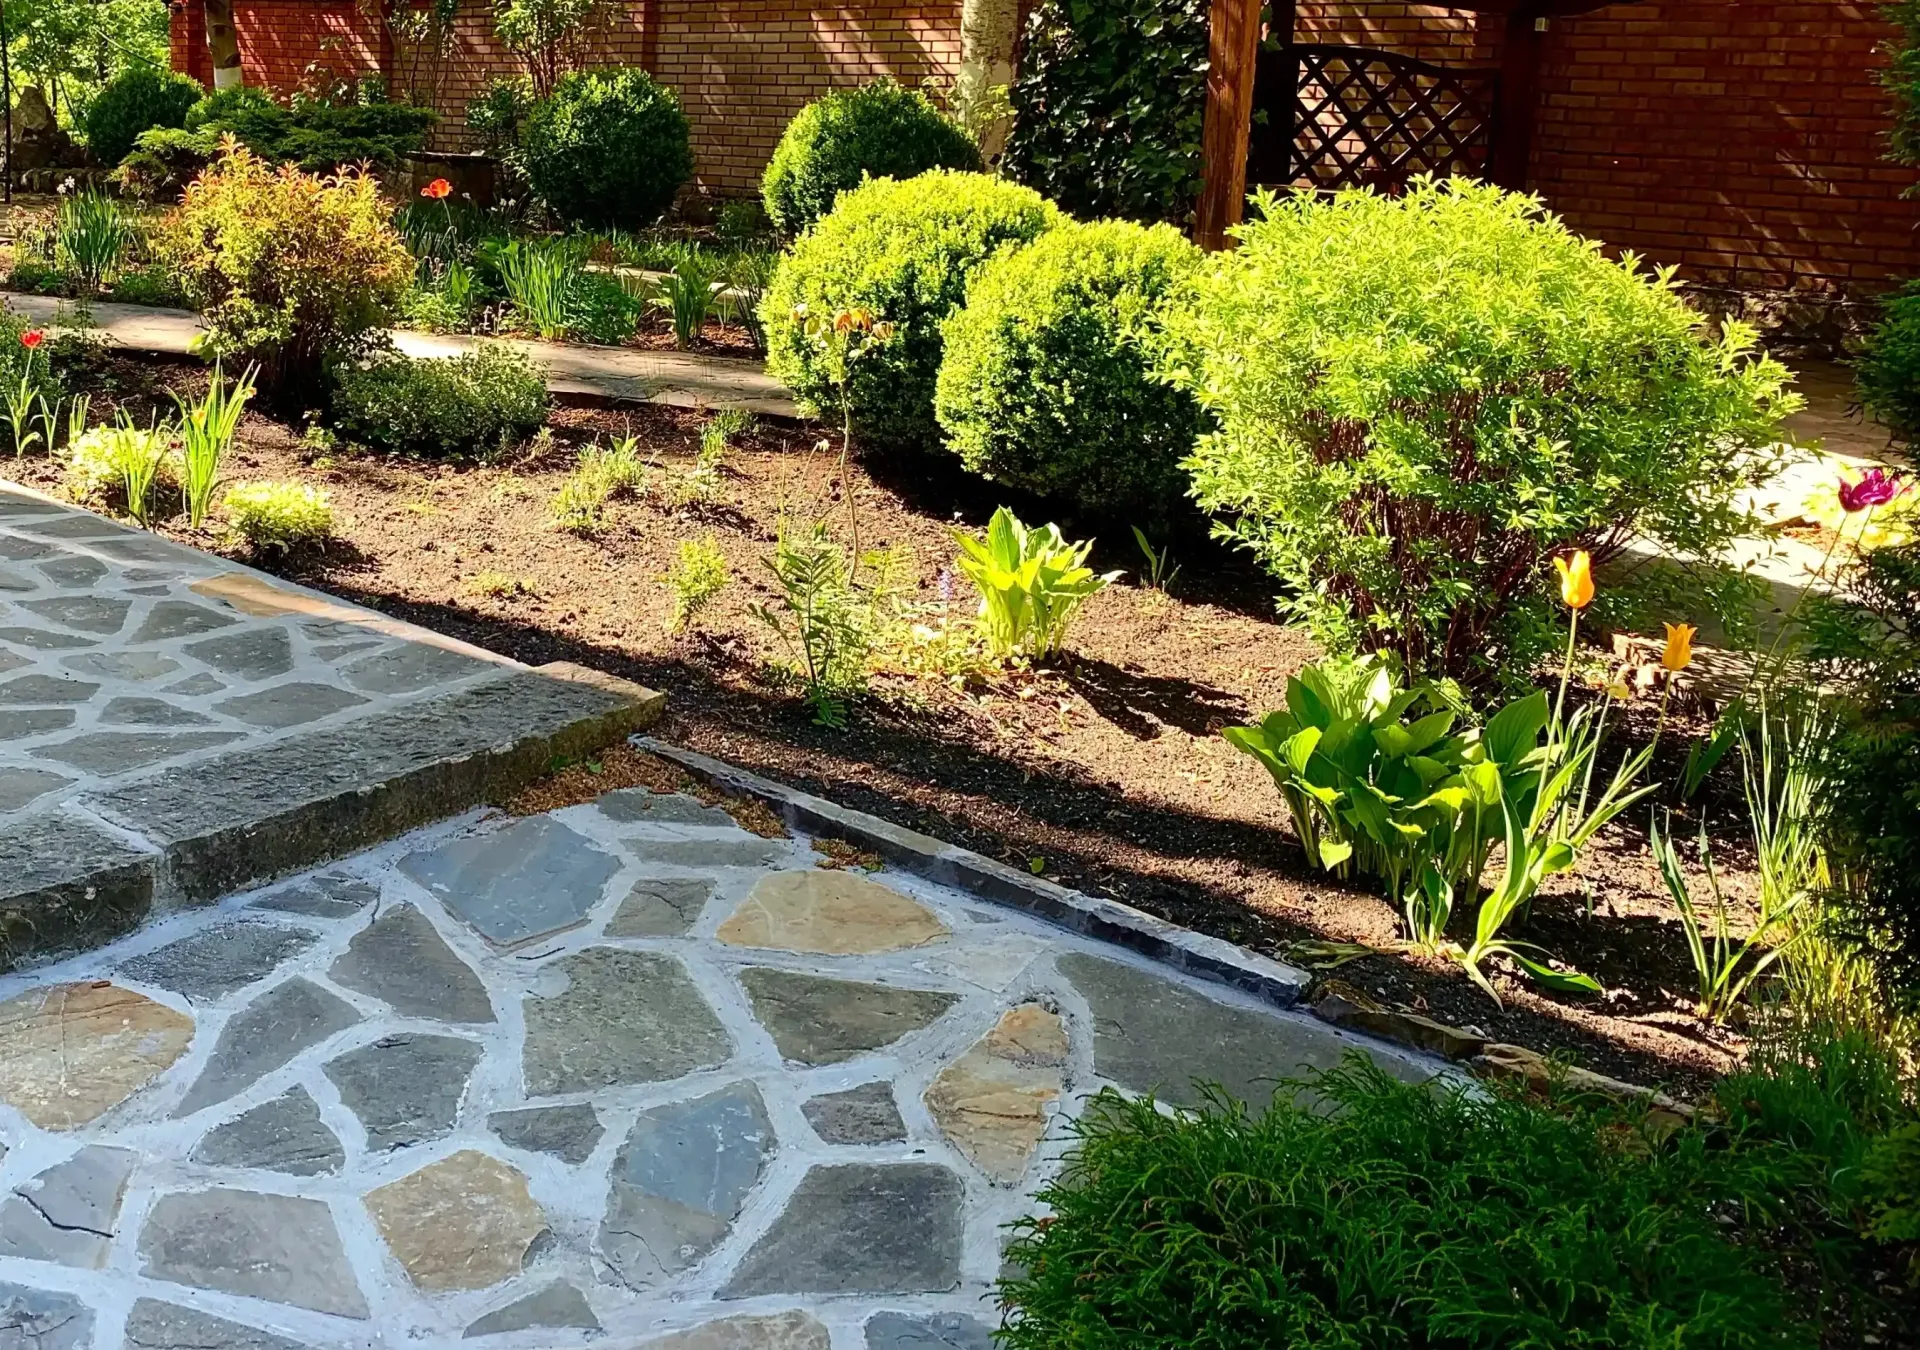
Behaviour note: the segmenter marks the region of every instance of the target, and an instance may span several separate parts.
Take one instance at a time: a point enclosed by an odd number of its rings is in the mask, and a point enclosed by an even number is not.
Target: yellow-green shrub
[[[322,488],[295,482],[256,481],[237,484],[225,496],[225,508],[230,527],[258,553],[270,550],[287,551],[323,542],[333,533],[333,515],[328,493]]]

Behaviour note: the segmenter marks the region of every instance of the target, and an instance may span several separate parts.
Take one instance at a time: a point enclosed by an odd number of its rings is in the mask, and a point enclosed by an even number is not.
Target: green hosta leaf
[[[1351,842],[1331,839],[1322,839],[1319,844],[1319,852],[1323,867],[1330,870],[1344,864],[1353,856],[1353,846]]]
[[[1550,719],[1550,707],[1545,690],[1536,690],[1532,694],[1509,705],[1494,716],[1487,724],[1482,733],[1482,743],[1489,758],[1501,765],[1513,764],[1536,747],[1540,735]]]
[[[1309,777],[1308,768],[1322,737],[1322,732],[1317,728],[1309,727],[1295,734],[1285,742],[1282,753],[1285,761],[1300,778],[1305,779]]]

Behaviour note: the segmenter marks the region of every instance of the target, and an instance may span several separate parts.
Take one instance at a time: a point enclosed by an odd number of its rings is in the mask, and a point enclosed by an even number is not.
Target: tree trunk
[[[212,70],[213,87],[217,90],[240,87],[244,82],[231,0],[204,0],[205,29]]]
[[[962,0],[961,21],[962,61],[955,88],[955,104],[979,142],[983,158],[992,165],[1004,150],[1013,117],[1008,91],[1013,80],[1020,0]]]

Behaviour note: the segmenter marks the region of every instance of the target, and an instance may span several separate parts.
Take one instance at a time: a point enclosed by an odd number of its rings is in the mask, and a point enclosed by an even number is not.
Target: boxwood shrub
[[[1606,256],[1527,197],[1460,180],[1417,183],[1398,200],[1361,192],[1259,199],[1255,219],[1170,311],[1164,371],[1219,418],[1190,461],[1196,496],[1285,585],[1284,607],[1333,647],[1394,650],[1415,672],[1522,679],[1565,621],[1549,589],[1551,555],[1582,547],[1605,563],[1637,536],[1658,546],[1691,578],[1702,614],[1666,613],[1673,620],[1741,622],[1746,594],[1714,561],[1751,523],[1736,494],[1775,469],[1780,419],[1799,406],[1780,364],[1758,353],[1752,328],[1732,323],[1711,343],[1665,274]]]
[[[392,352],[364,365],[346,368],[337,374],[333,403],[335,424],[347,436],[380,449],[433,457],[468,454],[483,455],[510,448],[537,429],[546,420],[547,396],[545,373],[529,358],[506,344],[484,343],[471,352],[448,358],[413,358]]]
[[[110,79],[87,106],[83,120],[88,146],[95,160],[105,166],[115,166],[131,151],[138,135],[153,128],[181,128],[188,113],[203,95],[199,84],[186,75],[144,66],[132,66]]]
[[[639,69],[608,69],[565,74],[549,96],[533,102],[521,133],[519,164],[537,195],[563,220],[592,227],[631,227],[653,223],[668,207],[693,170],[689,125],[675,93]]]
[[[1910,282],[1883,299],[1881,316],[1855,366],[1862,402],[1871,413],[1907,437],[1920,432],[1920,283]]]
[[[764,173],[761,193],[770,220],[784,234],[797,234],[831,210],[840,191],[858,186],[866,177],[910,178],[933,168],[977,170],[981,167],[979,152],[968,134],[918,90],[906,89],[888,78],[855,89],[835,91],[805,107],[788,125]]]
[[[1097,511],[1161,515],[1185,493],[1181,460],[1191,452],[1200,428],[1200,409],[1191,394],[1154,377],[1150,347],[1158,338],[1165,304],[1183,277],[1200,264],[1202,254],[1174,228],[1110,221],[1064,223],[1027,246],[1002,254],[978,270],[964,304],[943,326],[944,353],[936,391],[936,412],[953,448],[968,468],[1001,482],[1068,500]]]
[[[837,417],[841,412],[838,347],[810,338],[805,320],[860,309],[893,328],[890,337],[876,342],[845,369],[846,394],[856,434],[871,446],[891,449],[924,448],[939,443],[932,405],[942,349],[941,324],[963,299],[971,274],[997,252],[1036,239],[1061,219],[1056,209],[1033,191],[981,174],[937,170],[906,181],[878,179],[842,194],[832,212],[796,241],[777,268],[760,310],[768,341],[768,367],[807,407]]]

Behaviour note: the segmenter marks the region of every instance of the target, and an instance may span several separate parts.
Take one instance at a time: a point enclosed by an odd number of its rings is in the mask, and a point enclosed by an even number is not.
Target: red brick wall
[[[1885,62],[1880,45],[1893,35],[1873,3],[1856,0],[1645,0],[1553,22],[1543,42],[1541,96],[1528,182],[1575,229],[1664,263],[1679,263],[1690,280],[1733,289],[1866,294],[1896,277],[1920,273],[1920,204],[1900,196],[1917,175],[1881,159],[1888,104],[1874,74]],[[1297,31],[1303,40],[1358,42],[1442,61],[1498,62],[1504,21],[1368,0],[1303,0]]]

